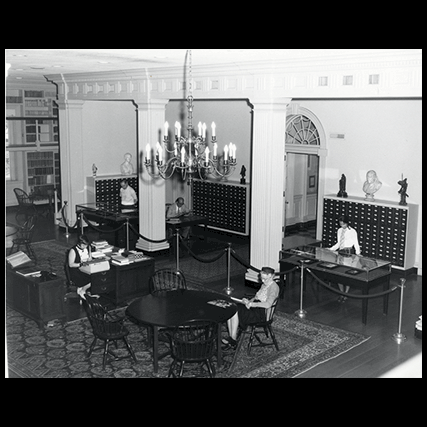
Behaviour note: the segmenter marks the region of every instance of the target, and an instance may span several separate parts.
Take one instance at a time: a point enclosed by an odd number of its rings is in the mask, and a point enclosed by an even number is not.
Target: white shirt
[[[127,188],[120,188],[120,192],[121,200],[122,205],[132,205],[136,203],[137,202],[137,198],[136,193],[132,187],[128,186]]]
[[[334,250],[336,250],[344,248],[350,248],[354,246],[356,254],[359,255],[360,253],[360,247],[358,242],[358,238],[356,230],[350,227],[347,227],[345,231],[344,238],[344,243],[341,248],[340,246],[341,236],[344,231],[345,230],[341,227],[340,227],[337,232],[337,243],[329,249]]]

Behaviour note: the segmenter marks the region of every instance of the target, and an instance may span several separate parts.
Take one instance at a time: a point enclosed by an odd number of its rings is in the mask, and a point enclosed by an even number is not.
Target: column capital
[[[277,111],[282,109],[286,111],[288,106],[292,100],[292,98],[288,97],[266,98],[256,97],[249,100],[252,105],[255,111],[264,110],[273,110]]]
[[[83,100],[74,100],[64,99],[65,98],[53,101],[58,105],[59,110],[74,109],[82,109],[84,104],[87,101]]]
[[[169,101],[169,99],[162,99],[156,98],[158,99],[136,99],[133,101],[139,111],[144,111],[157,109],[158,110],[163,110]]]

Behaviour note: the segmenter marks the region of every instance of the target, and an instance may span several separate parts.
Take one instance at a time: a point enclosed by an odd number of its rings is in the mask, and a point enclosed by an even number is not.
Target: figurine
[[[364,190],[366,196],[364,200],[370,201],[374,201],[374,196],[373,198],[374,193],[378,191],[381,187],[382,186],[382,182],[380,182],[375,171],[373,170],[369,170],[366,175],[366,180],[363,186],[363,192]]]
[[[93,163],[92,168],[93,177],[96,177],[98,168],[97,168],[95,164],[94,165]]]
[[[126,153],[124,156],[125,161],[120,165],[121,173],[123,175],[131,175],[134,173],[134,169],[132,164],[131,162],[132,156],[130,153]]]
[[[348,197],[346,190],[346,177],[343,173],[339,182],[339,191],[337,195],[337,197],[341,197],[346,198]]]
[[[403,173],[402,176],[402,180],[398,181],[398,183],[401,187],[399,191],[398,190],[398,194],[400,194],[401,199],[399,203],[399,205],[407,206],[406,198],[407,197],[409,197],[407,193],[406,193],[408,185],[407,182],[407,178],[403,179]]]
[[[246,184],[245,176],[246,174],[246,169],[244,165],[243,164],[240,172],[241,177],[240,182],[242,184]]]

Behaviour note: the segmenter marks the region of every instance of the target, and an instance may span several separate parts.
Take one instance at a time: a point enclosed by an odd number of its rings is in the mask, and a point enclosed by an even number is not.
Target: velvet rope
[[[219,254],[212,258],[208,259],[201,258],[198,256],[186,245],[182,236],[179,236],[182,243],[184,247],[190,254],[190,255],[198,261],[204,263],[209,263],[214,262],[220,259],[226,252],[226,249],[228,248],[223,248],[223,252],[220,252]]]
[[[259,273],[261,270],[249,264],[236,253],[234,249],[231,249],[231,255],[239,262],[244,266],[249,269],[251,269]],[[283,271],[275,272],[275,276],[279,276],[287,274],[292,272],[299,268],[299,266],[296,266],[288,270]]]
[[[145,240],[152,243],[162,243],[169,240],[171,239],[165,238],[166,239],[156,240],[150,239],[140,234],[132,225],[133,224],[129,224],[129,226],[134,232],[135,233],[140,237]]]
[[[76,229],[78,224],[78,219],[76,219],[76,221],[74,225],[72,226],[69,225],[66,218],[65,217],[64,211],[64,207],[67,206],[64,201],[64,204],[61,209],[61,216],[63,220],[65,225],[69,228],[67,229]]]
[[[337,294],[351,298],[362,299],[367,299],[381,297],[391,293],[395,291],[398,287],[399,286],[395,286],[389,290],[374,294],[361,295],[353,294],[346,293],[334,288],[333,288],[324,282],[317,276],[308,268],[304,269],[311,274],[311,275],[316,281],[327,289]]]

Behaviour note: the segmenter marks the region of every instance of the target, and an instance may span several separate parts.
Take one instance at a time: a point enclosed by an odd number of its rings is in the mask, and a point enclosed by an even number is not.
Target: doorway
[[[315,154],[305,154],[288,152],[286,156],[285,219],[284,220],[285,237],[294,234],[316,237],[317,214],[319,179],[319,156]]]

